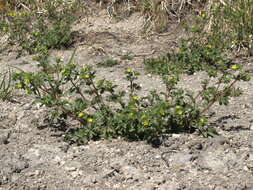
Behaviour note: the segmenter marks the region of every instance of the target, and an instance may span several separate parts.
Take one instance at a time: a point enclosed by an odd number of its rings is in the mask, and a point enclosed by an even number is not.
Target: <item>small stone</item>
[[[178,134],[172,134],[172,137],[174,138],[178,138],[182,135]]]
[[[123,173],[127,180],[128,179],[139,179],[142,175],[143,177],[141,170],[136,168],[132,166],[125,166],[121,168],[121,169]]]
[[[7,129],[0,129],[0,145],[3,144],[7,144],[10,142],[8,140],[10,136],[11,132],[11,130]]]
[[[25,176],[37,176],[41,174],[39,170],[34,170],[36,171],[33,171],[25,173]]]
[[[77,169],[78,168],[72,167],[65,166],[67,167],[63,168],[67,171],[76,171]]]
[[[153,180],[155,184],[160,185],[165,183],[166,182],[166,178],[165,180],[164,176],[158,176],[153,179]]]
[[[75,171],[70,174],[73,178],[75,178],[83,174],[82,171]]]
[[[250,130],[253,130],[253,125],[250,125]]]
[[[160,186],[159,187],[160,190],[173,190],[178,189],[174,183],[170,181],[171,182],[167,182],[163,184]]]
[[[71,161],[67,163],[66,162],[64,169],[67,171],[71,171],[69,172],[74,171],[75,171],[81,168],[81,163],[76,161]]]
[[[115,170],[113,169],[109,169],[111,170],[106,170],[104,171],[102,176],[104,177],[102,178],[109,178],[114,176],[114,174]]]
[[[161,157],[161,155],[156,155],[155,157],[156,159],[160,159]]]
[[[83,181],[84,183],[89,184],[93,183],[94,184],[98,182],[99,181],[99,177],[96,175],[89,175],[87,176],[83,179]]]

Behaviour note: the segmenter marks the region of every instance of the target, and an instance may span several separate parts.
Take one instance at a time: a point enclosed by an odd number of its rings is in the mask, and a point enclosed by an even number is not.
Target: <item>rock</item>
[[[97,174],[93,175],[87,175],[83,180],[83,182],[86,184],[90,184],[88,185],[97,183],[102,180],[101,179],[99,176],[100,175],[95,175]]]
[[[179,167],[182,166],[184,166],[190,164],[189,162],[191,162],[193,158],[193,155],[188,153],[174,153],[176,154],[172,154],[169,158],[167,156],[167,160],[172,162],[170,162],[170,165]]]
[[[102,173],[103,178],[110,178],[114,176],[114,173],[117,171],[114,169],[108,169],[110,170],[107,169],[102,172],[103,174]]]
[[[30,161],[29,163],[34,166],[35,165],[37,165],[45,163],[49,163],[51,162],[52,164],[61,163],[61,160],[58,159],[65,159],[63,158],[67,155],[60,149],[62,148],[56,147],[60,145],[58,144],[51,144],[53,145],[41,144],[43,145],[35,144],[33,148],[29,149],[27,153],[24,156],[26,159]]]
[[[83,172],[78,170],[78,171],[71,172],[70,176],[71,175],[74,179],[75,178],[82,175],[83,173]]]
[[[174,138],[178,138],[182,135],[180,134],[172,134],[172,137]]]
[[[67,171],[75,171],[81,168],[81,166],[82,166],[80,162],[76,161],[70,161],[66,163],[65,162],[64,169]]]
[[[178,189],[176,185],[172,182],[171,181],[167,181],[167,182],[159,186],[159,190],[177,190]]]
[[[153,181],[155,184],[160,185],[165,183],[166,182],[166,178],[163,176],[154,176]]]
[[[34,171],[33,171],[25,173],[26,176],[33,176],[37,177],[42,174],[44,173],[44,171],[36,170]]]
[[[11,130],[9,129],[0,129],[0,145],[3,144],[7,144],[10,142],[8,140],[10,136],[11,132]]]
[[[230,151],[225,153],[224,150],[220,149],[221,150],[217,149],[218,150],[214,150],[211,152],[203,152],[199,158],[198,160],[198,164],[200,164],[202,168],[206,168],[219,172],[227,172],[229,168],[234,168],[236,164],[237,165],[240,165],[242,161],[239,160],[234,152]]]
[[[226,143],[227,143],[227,139],[222,136],[214,136],[216,137],[212,138],[212,141],[217,144],[222,145]]]
[[[18,160],[13,161],[13,170],[15,173],[19,173],[26,168],[30,167],[29,166],[28,162],[21,157],[22,158],[16,159]]]
[[[118,170],[126,163],[126,159],[121,157],[119,158],[115,158],[110,161],[110,167],[114,169]]]
[[[194,150],[202,150],[203,148],[203,147],[202,143],[198,141],[193,141],[195,142],[190,142],[188,146],[189,149]]]
[[[250,154],[247,162],[247,167],[248,169],[253,171],[253,154]]]
[[[253,124],[251,125],[250,126],[250,130],[253,130]]]
[[[135,167],[127,165],[128,166],[125,166],[121,168],[122,172],[126,179],[131,179],[135,180],[141,178],[143,175],[142,171],[139,169],[138,169]]]

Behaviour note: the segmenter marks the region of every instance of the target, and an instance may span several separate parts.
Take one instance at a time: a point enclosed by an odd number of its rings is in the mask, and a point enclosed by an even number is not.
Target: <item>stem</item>
[[[73,82],[72,78],[70,81],[71,83],[74,87],[76,89],[77,93],[79,93],[83,100],[88,102],[88,101],[85,97],[83,93],[81,92],[80,88],[76,86],[77,85]]]
[[[122,100],[118,99],[118,103],[120,104],[122,108],[125,108],[125,104]],[[114,92],[110,91],[110,94],[113,96],[117,96]]]
[[[223,73],[223,74],[219,80],[218,82],[218,86],[216,88],[217,92],[219,90],[221,83],[221,82],[225,75],[225,73]],[[196,96],[194,99],[195,100],[194,103],[195,104],[198,97],[202,94],[205,89],[202,89]]]
[[[92,80],[92,83],[91,84],[93,89],[92,89],[91,88],[90,86],[91,91],[92,90],[94,90],[95,93],[97,97],[99,97],[101,101],[101,103],[96,102],[96,103],[100,108],[101,109],[102,109],[101,104],[102,103],[105,107],[105,103],[103,101],[102,97],[98,92],[98,90],[94,84]]]
[[[132,97],[134,92],[133,83],[133,79],[130,79],[130,97]]]
[[[225,94],[237,81],[236,78],[229,86],[227,89],[227,90],[221,92],[215,96],[214,97],[211,101],[200,113],[201,114],[203,114],[205,112],[209,109],[210,109],[210,108],[217,100],[217,99]]]
[[[78,94],[79,92],[79,94],[83,100],[84,101],[89,102],[85,97],[83,93],[81,91],[79,87],[77,86],[76,85],[73,81],[72,78],[70,81],[72,85],[73,85],[77,92]],[[93,105],[90,106],[96,110],[98,109]]]

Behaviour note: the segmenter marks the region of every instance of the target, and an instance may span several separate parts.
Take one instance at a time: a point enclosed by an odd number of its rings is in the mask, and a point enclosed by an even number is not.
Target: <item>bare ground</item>
[[[177,190],[181,189],[192,190],[204,190],[208,189],[219,190],[253,190],[253,101],[253,81],[249,82],[237,84],[244,90],[244,94],[240,97],[232,100],[230,105],[226,107],[214,106],[211,111],[213,116],[210,122],[219,131],[220,136],[213,138],[204,138],[195,134],[172,134],[161,139],[162,145],[156,148],[143,142],[126,142],[120,139],[109,141],[103,141],[91,142],[84,146],[69,145],[63,141],[63,132],[53,128],[37,128],[46,113],[46,109],[32,103],[32,97],[19,95],[16,103],[6,102],[0,102],[0,190],[11,189],[46,189],[50,190],[57,189],[109,189]],[[165,53],[169,49],[176,48],[177,31],[169,35],[145,35],[140,32],[142,28],[142,17],[136,13],[127,19],[116,22],[110,19],[104,9],[76,24],[74,29],[77,37],[75,44],[77,51],[75,59],[78,64],[95,64],[108,58],[120,59],[123,55],[129,55],[134,57],[132,61],[127,60],[121,61],[120,65],[110,68],[97,68],[99,78],[105,77],[119,84],[121,88],[125,88],[126,84],[123,79],[122,74],[126,68],[133,68],[141,72],[139,81],[143,87],[143,94],[152,88],[163,89],[160,79],[156,76],[146,75],[143,66],[143,58],[156,56]],[[16,57],[15,51],[3,51],[1,56],[0,65],[0,71],[5,69],[9,66],[15,66],[30,71],[36,69],[36,62],[32,61],[31,56]],[[205,73],[201,72],[191,76],[183,76],[180,86],[194,91],[199,89],[200,81],[205,78]],[[66,62],[73,50],[53,51],[53,56],[62,56]],[[245,59],[238,59],[237,61],[249,66],[253,64],[253,57]]]

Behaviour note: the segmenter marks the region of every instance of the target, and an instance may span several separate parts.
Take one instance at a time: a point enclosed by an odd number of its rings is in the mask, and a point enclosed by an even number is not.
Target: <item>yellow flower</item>
[[[16,17],[17,16],[16,13],[12,12],[10,12],[9,11],[8,16],[12,17]]]
[[[133,101],[134,100],[138,100],[140,98],[137,96],[132,96]]]
[[[136,106],[135,105],[131,105],[129,108],[129,109],[134,110],[136,110]]]
[[[127,69],[126,71],[127,73],[131,73],[133,71],[131,69]]]
[[[160,114],[163,115],[165,115],[165,111],[164,110],[160,110]]]
[[[92,123],[93,121],[93,119],[92,118],[88,118],[87,121],[88,123]]]
[[[234,64],[236,65],[232,65],[231,68],[233,70],[237,70],[238,69],[238,65]]]
[[[25,84],[30,84],[30,82],[29,78],[25,78],[24,81]]]
[[[40,34],[37,32],[33,32],[34,37],[35,36],[38,36]]]
[[[80,118],[84,116],[84,115],[81,111],[78,115],[79,118],[80,116]]]
[[[234,45],[238,44],[237,43],[236,39],[235,41],[234,39],[231,43]]]
[[[129,113],[128,116],[132,117],[134,114],[133,113]]]
[[[168,80],[171,81],[175,78],[172,76],[168,76]]]
[[[143,115],[142,114],[141,119],[145,119],[146,117],[147,116]]]
[[[7,32],[8,30],[8,28],[4,26],[3,29],[4,32]]]
[[[17,88],[22,88],[22,84],[19,83],[15,85]]]
[[[182,115],[184,113],[183,110],[177,110],[176,113],[178,115]]]
[[[178,105],[175,107],[177,110],[182,108],[182,106]]]
[[[202,18],[206,17],[206,15],[207,14],[203,13],[201,15]]]
[[[59,69],[62,69],[61,72],[62,73],[64,74],[66,71],[66,69],[63,69],[63,67]]]
[[[202,124],[204,124],[206,121],[206,119],[204,118],[200,118],[199,122]]]
[[[144,121],[141,123],[145,126],[148,126],[149,124],[149,122],[145,120],[146,121]]]
[[[212,45],[208,44],[206,47],[211,49],[212,47]]]
[[[89,79],[90,77],[90,75],[88,74],[86,74],[84,75],[83,76],[84,79]]]

